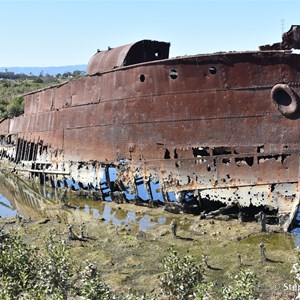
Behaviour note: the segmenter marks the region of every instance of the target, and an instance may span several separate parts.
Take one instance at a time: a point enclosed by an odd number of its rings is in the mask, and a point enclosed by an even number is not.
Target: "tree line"
[[[9,80],[24,79],[22,80],[27,79],[31,80],[39,78],[65,78],[74,78],[79,77],[85,75],[85,71],[76,70],[72,72],[68,71],[63,73],[59,73],[55,75],[51,75],[47,73],[44,73],[44,71],[41,71],[39,75],[33,75],[31,72],[29,75],[24,73],[16,73],[6,70],[1,72],[0,73],[0,79],[5,80],[3,79]]]

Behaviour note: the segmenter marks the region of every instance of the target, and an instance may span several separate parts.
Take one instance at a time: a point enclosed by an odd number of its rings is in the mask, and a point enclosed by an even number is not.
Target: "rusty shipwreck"
[[[103,181],[113,197],[116,190],[126,196],[125,191],[137,194],[140,183],[148,189],[148,199],[154,198],[159,190],[166,202],[173,192],[179,202],[192,198],[208,203],[218,202],[228,206],[237,203],[240,208],[259,207],[287,216],[296,210],[299,202],[300,106],[300,56],[293,49],[300,49],[300,27],[295,25],[283,36],[282,42],[276,44],[261,46],[259,51],[235,52],[207,54],[169,58],[169,43],[145,40],[132,44],[97,52],[88,63],[86,76],[72,81],[25,95],[25,113],[20,117],[2,120],[0,124],[1,145],[0,160],[10,162],[14,169],[36,177],[42,175],[52,183],[63,182],[63,178],[71,178],[72,182],[99,192],[104,191]],[[116,178],[111,178],[109,168],[116,168]],[[158,182],[160,188],[152,189]]]

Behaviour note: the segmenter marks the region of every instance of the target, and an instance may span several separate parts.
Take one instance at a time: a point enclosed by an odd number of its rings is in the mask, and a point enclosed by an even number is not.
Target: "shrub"
[[[61,300],[70,299],[93,300],[124,300],[111,292],[108,287],[101,279],[100,274],[94,264],[90,264],[82,271],[77,275],[74,268],[71,267],[71,263],[66,245],[63,240],[57,239],[53,232],[46,242],[45,251],[33,247],[23,242],[20,237],[3,233],[0,229],[0,300],[46,300],[50,299]]]
[[[164,271],[163,275],[159,280],[159,284],[163,295],[167,296],[171,299],[194,299],[193,296],[197,286],[200,286],[204,280],[204,276],[202,267],[196,264],[194,258],[190,255],[186,255],[182,258],[178,257],[177,253],[172,247],[170,250],[170,255],[164,258],[163,265]]]
[[[214,299],[212,296],[213,292],[212,287],[213,289],[213,285],[214,284],[210,283],[203,282],[199,284],[195,287],[194,295],[196,300],[209,300]]]
[[[35,83],[43,83],[44,82],[42,78],[40,77],[38,77],[32,81]]]
[[[38,267],[36,259],[37,253],[37,249],[29,246],[23,242],[18,236],[4,235],[1,231],[0,240],[0,297],[2,299],[19,299],[18,295],[36,285],[36,279],[35,275]]]
[[[7,101],[3,100],[0,99],[0,119],[7,117],[7,105],[8,105]]]
[[[224,300],[253,300],[257,299],[258,295],[258,281],[254,273],[248,270],[245,270],[241,269],[238,274],[234,276],[230,276],[230,277],[232,284],[226,286],[222,288],[222,295]]]
[[[110,291],[107,285],[104,283],[102,281],[95,265],[91,263],[84,269],[84,270],[82,274],[82,287],[80,290],[80,294],[82,297],[82,299],[93,300],[107,300],[111,299]]]
[[[7,106],[7,113],[8,117],[16,117],[22,114],[23,114],[24,110],[24,98],[22,97],[19,97],[12,99],[8,105]]]
[[[43,289],[46,294],[52,294],[56,295],[57,299],[67,299],[67,296],[70,291],[71,287],[70,281],[71,273],[71,265],[69,257],[69,253],[67,251],[66,246],[63,240],[55,240],[55,234],[52,232],[46,243],[46,251],[45,255],[41,255],[39,264],[40,264],[37,274],[38,284],[35,286],[39,289]]]

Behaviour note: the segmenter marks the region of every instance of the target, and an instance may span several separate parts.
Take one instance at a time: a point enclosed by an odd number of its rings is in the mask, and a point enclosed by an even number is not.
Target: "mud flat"
[[[51,232],[55,232],[58,237],[66,241],[74,265],[79,268],[88,261],[94,262],[101,271],[104,280],[111,289],[123,293],[133,290],[150,294],[158,291],[158,278],[163,272],[163,258],[167,256],[172,245],[181,257],[189,252],[205,269],[206,280],[215,283],[214,290],[215,299],[219,299],[222,285],[230,283],[227,275],[237,273],[241,266],[254,272],[259,280],[259,287],[262,295],[261,299],[287,299],[293,295],[292,291],[287,290],[285,286],[294,284],[293,278],[290,272],[294,261],[294,254],[295,244],[293,235],[283,232],[279,225],[267,225],[267,232],[261,233],[261,224],[254,222],[241,222],[236,219],[227,221],[211,219],[205,219],[189,214],[175,214],[167,212],[162,207],[152,208],[126,203],[119,204],[112,202],[97,201],[80,196],[76,193],[69,191],[66,195],[66,199],[62,201],[63,190],[50,188],[24,180],[4,172],[5,176],[0,174],[0,193],[21,216],[20,221],[17,217],[0,218],[0,229],[5,223],[4,230],[19,234],[27,243],[43,248]],[[74,234],[79,235],[84,227],[84,235],[90,237],[84,242],[68,239],[68,225],[73,225]],[[267,261],[261,263],[260,244],[265,244]],[[177,225],[177,237],[173,236],[170,224],[174,219]],[[207,266],[203,262],[203,257],[207,257]]]
[[[168,250],[172,245],[179,255],[191,254],[199,263],[203,263],[203,256],[207,256],[207,261],[210,267],[205,267],[205,273],[208,280],[216,283],[214,291],[217,300],[222,285],[228,281],[228,273],[236,274],[240,267],[238,256],[241,257],[242,266],[255,272],[259,279],[263,299],[286,299],[293,294],[285,289],[285,284],[293,284],[293,279],[290,272],[294,257],[295,244],[292,235],[283,233],[277,225],[267,225],[267,233],[260,233],[260,224],[253,222],[245,222],[241,223],[237,220],[224,221],[216,220],[202,220],[197,216],[179,214],[175,215],[164,211],[161,207],[154,209],[127,204],[109,203],[110,212],[116,219],[106,219],[104,213],[95,214],[95,205],[104,205],[93,200],[85,200],[85,209],[59,208],[55,206],[47,206],[40,208],[45,214],[31,220],[25,217],[20,221],[15,222],[15,218],[0,218],[0,226],[10,222],[4,228],[22,236],[28,243],[42,247],[49,234],[54,231],[59,236],[66,241],[73,261],[78,267],[86,261],[95,262],[101,271],[104,280],[111,289],[124,293],[133,290],[150,293],[158,290],[158,276],[162,274],[163,269],[162,262],[163,258],[168,255]],[[72,224],[75,233],[79,234],[81,225],[84,224],[85,233],[90,239],[86,242],[68,240],[68,224]],[[259,243],[264,243],[269,261],[262,263],[260,259]],[[172,235],[170,224],[174,218],[178,225],[177,238]],[[141,219],[148,221],[147,226],[142,225]],[[114,222],[118,219],[124,221]],[[129,215],[134,215],[130,220]]]

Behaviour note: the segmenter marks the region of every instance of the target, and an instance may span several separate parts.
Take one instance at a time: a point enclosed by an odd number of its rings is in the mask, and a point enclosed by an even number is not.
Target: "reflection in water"
[[[143,228],[149,228],[149,229],[153,227],[154,225],[154,224],[150,219],[149,215],[146,215],[142,217],[139,223],[139,230],[143,230]]]
[[[295,245],[296,247],[300,247],[300,234],[299,229],[297,233],[297,231],[293,231],[294,235],[294,239]]]
[[[159,224],[165,224],[166,222],[166,218],[162,217],[159,217],[157,221]]]
[[[101,202],[82,199],[73,194],[69,195],[68,200],[73,206],[78,207],[74,210],[70,209],[66,210],[60,208],[59,196],[61,195],[61,191],[55,188],[55,190],[44,185],[34,184],[29,184],[12,175],[5,178],[0,172],[0,216],[4,217],[13,216],[19,214],[25,217],[29,217],[33,220],[36,220],[47,217],[58,217],[62,218],[66,221],[74,219],[74,215],[80,211],[84,212],[88,216],[92,218],[101,220],[106,224],[112,224],[115,226],[128,226],[129,228],[137,223],[139,230],[146,230],[153,227],[158,224],[162,224],[166,223],[166,218],[150,219],[150,215],[141,215],[131,211],[126,211],[119,206],[115,209],[107,202]]]
[[[17,212],[16,210],[11,204],[7,198],[5,198],[1,193],[0,196],[0,216],[3,217],[9,217],[16,216]]]

